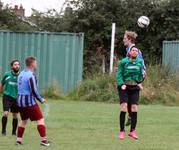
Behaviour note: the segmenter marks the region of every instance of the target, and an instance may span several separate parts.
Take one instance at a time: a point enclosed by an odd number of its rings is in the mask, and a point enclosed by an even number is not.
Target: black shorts
[[[125,103],[132,104],[130,105],[134,104],[137,104],[138,106],[139,100],[139,96],[140,88],[136,85],[134,85],[128,86],[128,84],[126,90],[122,90],[120,85],[119,87],[118,85],[118,90],[120,102],[120,104]]]
[[[13,113],[18,113],[18,108],[17,104],[16,99],[13,98],[9,96],[5,95],[3,95],[3,111],[9,111],[9,110]]]

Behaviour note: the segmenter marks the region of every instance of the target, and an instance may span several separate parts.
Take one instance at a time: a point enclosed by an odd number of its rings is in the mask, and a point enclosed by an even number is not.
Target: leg
[[[129,134],[128,134],[131,138],[135,139],[139,139],[138,138],[136,131],[137,117],[137,115],[138,105],[134,104],[132,106],[132,110],[131,123],[131,129]]]
[[[121,89],[121,87],[118,87],[118,91],[120,100],[120,104],[121,110],[119,118],[120,129],[119,136],[118,136],[120,140],[123,140],[125,137],[125,118],[127,110],[128,96],[127,88],[126,90]]]
[[[20,108],[20,113],[21,121],[19,123],[17,133],[17,138],[16,143],[17,145],[21,145],[22,143],[22,139],[25,129],[26,126],[29,118],[28,109],[26,108]]]
[[[18,124],[18,120],[17,113],[13,113],[13,117],[12,126],[13,127],[12,130],[12,135],[16,135],[16,132]]]
[[[125,117],[127,110],[127,103],[122,103],[121,106],[121,111],[119,119],[120,119],[120,129],[119,136],[118,136],[120,140],[123,140],[125,137]]]
[[[50,146],[50,144],[48,140],[47,139],[46,133],[46,129],[43,117],[42,119],[38,120],[37,123],[37,128],[41,138],[41,145],[44,146]]]
[[[12,135],[16,135],[16,132],[18,124],[18,107],[16,103],[16,100],[13,100],[14,102],[10,109],[11,109],[12,115],[13,115],[12,128]],[[25,120],[27,119],[22,119]]]
[[[119,118],[120,122],[119,120],[120,124],[120,131],[124,131],[125,117],[127,110],[128,97],[128,93],[127,89],[125,90],[121,89],[120,85],[119,87],[118,85],[118,91],[120,102],[121,106],[120,104],[121,110]]]
[[[8,117],[9,111],[5,111],[3,112],[2,123],[2,134],[5,135],[6,135],[6,129]]]
[[[126,123],[126,127],[127,126],[131,125],[131,104],[129,102],[127,107],[128,111],[128,119]]]
[[[130,99],[131,105],[132,103],[131,110],[132,110],[131,117],[131,129],[129,135],[131,137],[134,139],[138,139],[137,133],[136,132],[137,118],[138,105],[139,97],[139,90],[137,89],[138,90],[131,91]]]
[[[131,123],[131,131],[134,131],[136,129],[137,121],[137,117],[138,105],[134,104],[132,106],[132,110]]]
[[[46,129],[43,116],[42,112],[39,107],[38,105],[34,105],[31,109],[30,118],[31,121],[37,121],[37,129],[40,135],[41,139],[41,145],[44,146],[50,146],[50,144],[47,139],[46,133]]]
[[[17,144],[21,144],[22,140],[22,139],[26,125],[28,120],[24,120],[20,121],[20,122],[18,126],[17,140]]]
[[[3,96],[3,109],[2,124],[2,134],[5,135],[6,135],[6,129],[8,117],[9,112],[11,105],[11,101],[10,101],[8,96],[4,95]]]
[[[40,135],[42,141],[47,140],[46,133],[46,129],[43,117],[42,119],[38,120],[37,123],[37,128]]]
[[[131,129],[128,135],[132,138],[136,140],[137,138],[138,140],[138,137],[136,131],[137,117],[137,115],[138,105],[134,104],[132,105],[132,109],[131,124]]]
[[[125,130],[125,126],[124,128],[125,124],[124,126],[125,122],[125,117],[127,110],[127,103],[122,103],[121,106],[120,120],[120,131],[124,131]]]
[[[131,118],[131,113],[132,112],[131,108],[132,110],[131,105],[132,104],[128,103],[128,108],[127,106],[128,112],[128,117]]]

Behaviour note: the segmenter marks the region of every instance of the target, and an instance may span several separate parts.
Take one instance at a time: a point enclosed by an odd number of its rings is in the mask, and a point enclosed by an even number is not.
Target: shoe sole
[[[124,140],[125,138],[126,137],[122,138],[121,139],[118,135],[118,139],[120,140]]]
[[[136,138],[130,135],[128,135],[131,139],[138,140],[138,138]]]
[[[50,144],[46,144],[42,143],[39,145],[46,147],[50,147]]]

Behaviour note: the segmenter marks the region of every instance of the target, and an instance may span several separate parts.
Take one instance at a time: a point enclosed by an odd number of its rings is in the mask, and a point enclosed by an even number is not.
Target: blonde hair
[[[137,36],[138,36],[136,32],[130,31],[125,31],[125,35],[126,35],[128,39],[130,39],[132,43],[135,43]]]

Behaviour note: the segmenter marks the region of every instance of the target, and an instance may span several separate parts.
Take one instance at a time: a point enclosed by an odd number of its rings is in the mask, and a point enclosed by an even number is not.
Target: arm
[[[0,87],[0,94],[3,90],[3,86],[1,82]]]
[[[3,90],[3,86],[4,87],[6,81],[7,75],[5,74],[2,79],[0,85],[0,92],[4,91]]]
[[[142,55],[141,50],[138,56],[138,58],[142,59],[142,61],[143,73],[143,75],[146,69],[145,63]]]
[[[32,75],[29,79],[29,83],[31,91],[33,95],[39,102],[43,103],[43,99],[39,93],[37,87],[36,81],[34,75]]]
[[[143,65],[142,67],[143,63],[141,61],[141,67],[142,65],[139,77],[139,80],[138,85],[141,90],[143,90],[142,82],[143,82],[145,78],[142,76],[144,76],[143,71]]]
[[[117,82],[119,86],[122,86],[124,81],[123,80],[123,76],[124,66],[122,61],[121,61],[118,66],[118,70],[116,74],[116,76]]]
[[[143,62],[141,62],[141,66],[142,65],[139,77],[140,84],[141,83],[143,82],[145,78],[144,77],[144,73]]]

